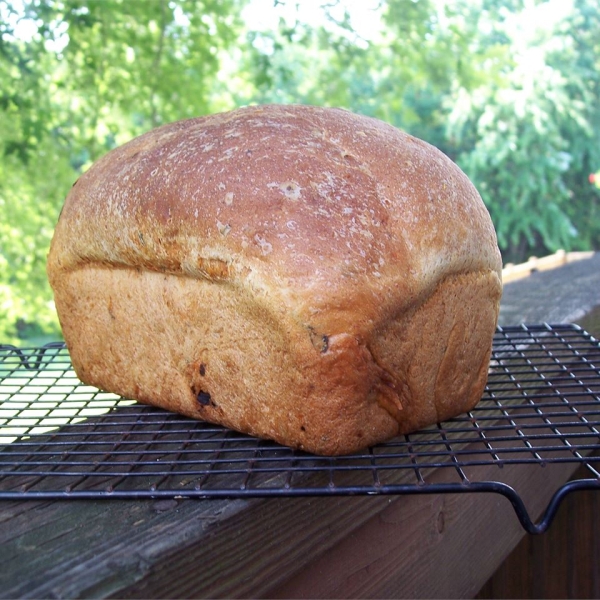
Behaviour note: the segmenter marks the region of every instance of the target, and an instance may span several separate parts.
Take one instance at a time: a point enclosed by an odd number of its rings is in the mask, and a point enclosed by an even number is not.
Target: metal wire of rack
[[[64,343],[55,343],[36,348],[20,349],[13,346],[0,346],[0,499],[41,499],[237,498],[244,497],[467,493],[496,492],[508,498],[525,530],[537,534],[547,529],[563,498],[575,490],[600,488],[600,343],[575,325],[542,325],[497,328],[488,383],[481,401],[471,412],[411,435],[406,435],[349,456],[331,458],[319,457],[136,403],[85,385],[76,378]],[[545,469],[566,462],[585,467],[586,477],[569,481],[557,490],[538,523],[533,522],[519,493],[500,479],[501,468],[509,464],[536,465]],[[499,478],[481,478],[482,469],[497,466]],[[442,482],[433,475],[443,471]]]

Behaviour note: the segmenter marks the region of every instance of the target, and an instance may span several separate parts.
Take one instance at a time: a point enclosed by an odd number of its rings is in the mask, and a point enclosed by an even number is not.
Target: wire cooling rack
[[[548,527],[563,497],[577,489],[600,489],[600,343],[575,325],[538,325],[497,328],[488,383],[480,404],[470,412],[412,435],[402,436],[353,455],[334,458],[318,457],[130,401],[82,384],[73,372],[68,353],[61,342],[27,350],[0,345],[0,499],[148,498],[226,498],[280,496],[494,492],[507,496],[526,531],[541,532]],[[514,464],[551,468],[560,463],[583,465],[586,477],[566,482],[555,494],[538,524],[532,521],[518,492],[501,481],[502,466]],[[489,478],[490,464],[499,477]]]

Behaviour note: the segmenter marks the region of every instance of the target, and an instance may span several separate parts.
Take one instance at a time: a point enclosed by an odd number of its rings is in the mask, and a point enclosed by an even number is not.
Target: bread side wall
[[[382,373],[365,346],[350,332],[326,337],[294,319],[284,309],[260,303],[242,287],[153,272],[88,266],[62,275],[55,285],[56,304],[76,372],[88,384],[195,418],[203,419],[320,454],[348,453],[396,434],[397,421],[376,401]]]
[[[374,359],[386,372],[391,374],[403,408],[400,420],[399,433],[408,433],[458,415],[473,408],[481,398],[486,382],[501,293],[501,285],[498,275],[493,271],[453,275],[445,278],[426,301],[407,314],[397,315],[379,327],[368,345]]]

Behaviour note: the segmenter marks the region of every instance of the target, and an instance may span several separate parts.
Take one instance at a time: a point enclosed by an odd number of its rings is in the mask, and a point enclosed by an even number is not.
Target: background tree
[[[598,105],[598,89],[590,90],[585,81],[586,75],[577,65],[583,58],[574,44],[577,29],[578,13],[584,2],[576,6],[566,1],[561,4],[563,12],[548,13],[548,3],[527,4],[518,12],[503,11],[503,17],[490,19],[483,25],[493,39],[505,40],[507,60],[495,82],[472,87],[456,86],[445,102],[453,107],[449,115],[448,134],[457,146],[457,160],[478,187],[492,214],[505,260],[520,260],[530,253],[546,253],[562,247],[567,249],[589,247],[592,240],[589,230],[583,238],[578,228],[585,227],[583,216],[590,213],[583,197],[590,197],[590,188],[583,189],[584,176],[595,149],[600,147],[600,131],[593,125],[593,107]],[[489,12],[481,9],[481,17],[491,16]]]
[[[585,175],[600,171],[600,20],[597,3],[592,0],[575,0],[573,10],[557,29],[557,36],[562,42],[559,48],[549,53],[549,62],[558,69],[566,80],[566,90],[569,96],[577,105],[579,112],[574,119],[561,120],[561,134],[566,142],[571,159],[571,168],[564,174],[564,181],[570,197],[565,210],[578,232],[573,246],[579,249],[600,248],[600,193],[597,187],[589,185],[589,178]]]

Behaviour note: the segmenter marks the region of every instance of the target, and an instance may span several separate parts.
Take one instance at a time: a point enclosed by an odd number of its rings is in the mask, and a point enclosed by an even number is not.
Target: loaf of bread
[[[457,166],[437,149],[385,123],[343,110],[300,106],[261,106],[164,125],[111,151],[81,176],[69,193],[56,228],[48,259],[48,273],[65,339],[77,374],[83,382],[146,403],[315,453],[329,455],[349,453],[462,413],[478,403],[485,385],[501,293],[501,260],[491,219],[477,191]]]

